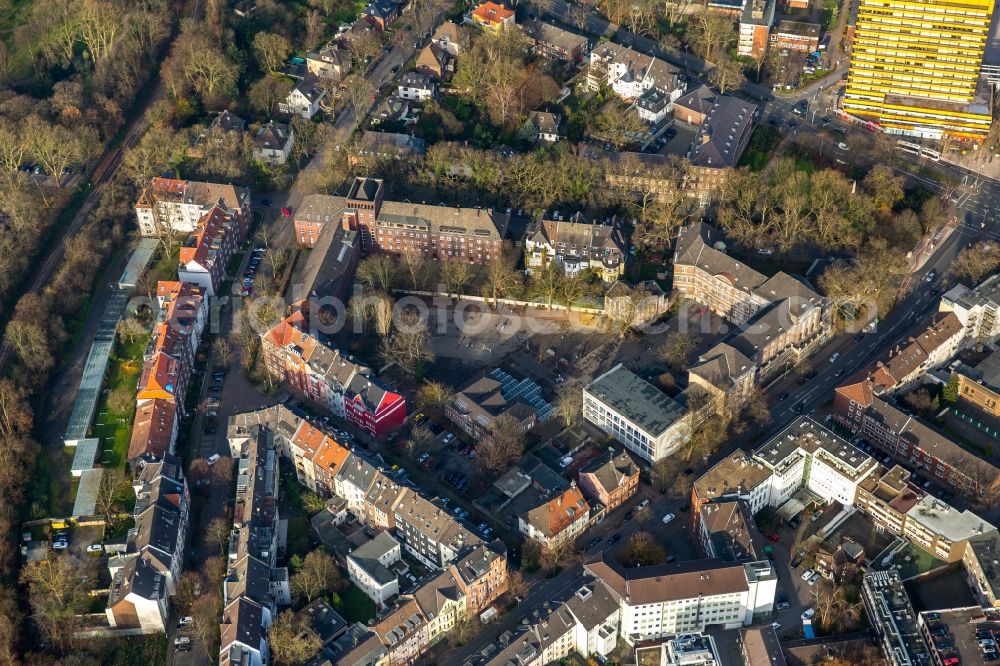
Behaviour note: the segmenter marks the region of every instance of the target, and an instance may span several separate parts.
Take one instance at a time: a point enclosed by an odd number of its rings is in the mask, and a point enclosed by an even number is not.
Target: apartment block
[[[755,364],[758,382],[785,370],[811,354],[825,342],[830,332],[826,300],[801,280],[781,271],[769,278],[726,254],[725,236],[702,222],[682,228],[679,233],[674,259],[673,287],[680,296],[701,304],[740,329],[723,341]]]
[[[963,557],[963,564],[968,582],[975,595],[980,606],[987,608],[997,608],[1000,604],[1000,538],[1000,534],[996,529],[970,537],[967,541]]]
[[[880,466],[878,471],[866,477],[858,486],[854,506],[869,518],[879,531],[886,531],[897,536],[902,535],[907,513],[926,495],[910,482],[911,472],[898,464],[887,470]]]
[[[867,389],[864,383],[850,390],[842,386],[835,391],[832,416],[840,424],[886,453],[906,467],[956,491],[975,494],[1000,483],[1000,470],[991,462],[974,454],[915,417],[908,415]]]
[[[626,451],[616,452],[612,449],[605,454],[595,458],[578,472],[578,484],[581,491],[587,499],[596,502],[605,507],[607,513],[620,506],[637,492],[640,474],[639,468]]]
[[[734,629],[751,624],[756,614],[771,613],[777,584],[777,576],[770,562],[727,563],[720,560],[699,560],[655,566],[626,568],[606,553],[598,553],[584,564],[585,571],[607,585],[619,602],[620,616],[619,634],[629,645],[694,632],[703,632],[710,626]]]
[[[527,267],[539,270],[554,261],[569,276],[579,275],[583,270],[591,270],[600,275],[605,282],[612,283],[624,273],[626,256],[629,246],[624,221],[616,217],[601,221],[587,221],[581,212],[565,216],[556,211],[547,211],[528,233],[525,248]]]
[[[309,303],[303,302],[296,305],[290,315],[261,336],[265,365],[272,378],[286,384],[297,393],[328,408],[332,413],[358,427],[374,440],[381,440],[402,424],[406,416],[407,405],[404,397],[385,388],[374,376],[372,371],[324,344],[309,332]]]
[[[162,229],[177,233],[189,233],[194,232],[202,218],[214,208],[219,206],[226,214],[238,219],[244,228],[248,227],[252,216],[251,192],[247,189],[228,184],[209,183],[156,177],[141,194],[135,208],[140,231],[143,236],[155,236]]]
[[[219,657],[219,665],[266,666],[270,661],[267,632],[279,605],[286,605],[292,602],[287,569],[275,567],[279,549],[284,546],[278,508],[279,496],[279,454],[272,431],[260,425],[253,426],[243,440],[236,462],[236,496],[233,511],[233,526],[227,552],[229,567],[224,584],[223,615],[220,625],[221,643]]]
[[[177,272],[179,281],[195,284],[202,288],[207,296],[214,296],[225,276],[229,262],[239,245],[245,240],[249,227],[250,217],[233,213],[219,206],[214,206],[200,218],[195,228],[180,247]]]
[[[712,502],[700,506],[697,514],[698,538],[706,557],[731,562],[753,561],[765,558],[765,548],[763,537],[757,528],[751,512],[749,501],[737,499]]]
[[[961,346],[966,347],[981,343],[986,344],[995,342],[1000,339],[1000,275],[995,275],[988,278],[978,285],[971,289],[960,283],[942,295],[938,311],[945,313],[950,312],[955,314],[961,322],[965,331]]]
[[[133,485],[136,501],[133,513],[135,527],[129,532],[124,552],[111,556],[107,563],[112,580],[105,612],[110,627],[121,629],[137,629],[144,633],[166,632],[170,610],[169,601],[183,567],[183,554],[189,520],[190,497],[183,471],[181,459],[165,454],[160,462],[143,462]]]
[[[352,582],[367,596],[381,608],[393,597],[399,594],[398,576],[388,568],[401,559],[401,545],[387,532],[381,532],[376,537],[352,551],[346,558],[348,574]]]
[[[626,368],[621,363],[595,379],[583,388],[583,413],[585,418],[619,441],[631,452],[649,463],[653,463],[676,451],[689,437],[689,416],[684,407]]]
[[[771,506],[781,507],[801,488],[806,488],[815,496],[828,503],[836,501],[845,506],[852,506],[862,481],[877,470],[878,466],[875,460],[809,417],[800,417],[755,451],[754,457],[773,473],[769,502]]]
[[[994,9],[994,0],[930,0],[914,3],[901,0],[858,0],[849,74],[842,106],[845,113],[873,123],[884,132],[934,139],[949,137],[960,140],[982,141],[989,130],[992,119],[988,83],[979,75]]]
[[[394,532],[405,551],[426,566],[433,569],[442,569],[455,560],[458,555],[467,547],[475,547],[482,543],[479,537],[455,520],[449,511],[431,502],[414,491],[407,489],[393,508]]]
[[[460,260],[478,264],[487,264],[500,258],[506,247],[505,235],[510,218],[509,214],[490,209],[441,206],[385,201],[383,180],[371,178],[355,178],[347,197],[346,206],[341,223],[345,229],[359,232],[362,252],[368,254],[379,251],[394,254],[415,253],[429,259]]]
[[[571,65],[578,65],[586,55],[588,48],[588,38],[556,26],[551,23],[539,20],[531,20],[523,26],[524,32],[534,43],[534,49],[535,53],[552,60],[565,61]]]
[[[768,46],[771,27],[774,23],[775,9],[775,0],[753,0],[745,3],[740,17],[737,50],[737,54],[744,57],[761,58],[766,51]]]
[[[518,516],[518,526],[520,532],[543,547],[550,549],[572,541],[590,525],[591,507],[575,484],[558,495]]]
[[[903,536],[945,562],[957,562],[963,558],[966,542],[971,538],[983,535],[994,530],[992,525],[969,510],[959,511],[937,498],[927,495],[914,505],[907,513],[907,519],[904,525]]]
[[[553,609],[532,620],[524,631],[486,662],[486,666],[505,666],[512,663],[521,666],[542,666],[546,664],[556,663],[573,654],[589,657],[593,655],[607,656],[614,652],[617,646],[617,631],[619,623],[619,610],[617,598],[607,585],[588,576],[569,599],[557,603]]]

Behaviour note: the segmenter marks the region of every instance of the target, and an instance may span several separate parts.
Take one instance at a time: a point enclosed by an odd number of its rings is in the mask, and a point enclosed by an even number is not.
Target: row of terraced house
[[[208,320],[208,298],[219,285],[233,251],[245,238],[251,215],[249,190],[231,186],[154,178],[135,206],[142,235],[188,234],[179,252],[178,280],[158,282],[152,308],[156,317],[142,359],[143,365],[135,396],[136,406],[127,458],[135,474],[134,488],[136,503],[133,512],[135,527],[130,530],[123,545],[108,561],[112,581],[106,611],[110,627],[151,632],[164,632],[169,612],[168,601],[182,568],[190,503],[189,490],[175,448],[197,350]]]
[[[362,450],[352,450],[342,445],[319,426],[292,409],[281,405],[232,416],[227,432],[232,452],[244,451],[250,443],[266,437],[276,456],[292,461],[298,481],[323,497],[340,499],[351,513],[376,532],[392,534],[404,553],[437,574],[411,593],[379,600],[388,604],[368,627],[355,626],[351,643],[342,648],[334,663],[359,663],[363,653],[371,664],[408,663],[438,641],[459,622],[488,608],[507,588],[506,548],[501,541],[484,542],[443,508],[411,488],[400,485],[384,471],[381,459]],[[326,647],[320,656],[331,656]]]

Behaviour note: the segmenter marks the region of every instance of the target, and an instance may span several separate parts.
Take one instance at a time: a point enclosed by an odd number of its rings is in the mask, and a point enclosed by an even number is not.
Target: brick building
[[[252,216],[251,190],[229,184],[220,184],[156,177],[141,194],[135,208],[140,231],[143,236],[154,236],[161,227],[176,232],[191,232],[195,230],[204,215],[216,207],[220,207],[228,214],[240,220],[240,224],[247,227]]]
[[[223,280],[229,261],[247,234],[250,218],[241,214],[236,214],[220,206],[214,206],[202,216],[193,232],[184,242],[179,250],[178,267],[178,279],[182,282],[192,283],[204,289],[207,296],[212,296]]]
[[[263,357],[269,374],[277,380],[285,383],[299,394],[327,407],[330,411],[365,431],[373,439],[380,440],[401,425],[406,416],[407,408],[404,397],[385,388],[375,377],[372,371],[324,344],[309,332],[309,311],[305,303],[300,303],[288,317],[261,336]]]
[[[592,461],[579,471],[578,480],[579,487],[584,496],[603,505],[608,513],[621,505],[637,492],[639,479],[639,468],[625,450],[617,454],[612,450]]]
[[[509,214],[489,209],[442,206],[385,201],[383,180],[357,177],[349,190],[341,222],[345,229],[360,233],[362,253],[369,254],[379,251],[395,254],[410,252],[418,253],[429,259],[456,259],[484,265],[500,257],[506,245],[504,239],[510,218]]]

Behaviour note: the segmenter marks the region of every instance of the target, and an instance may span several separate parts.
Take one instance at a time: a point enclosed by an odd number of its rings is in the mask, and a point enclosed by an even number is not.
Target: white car
[[[808,582],[808,585],[812,586],[816,584],[820,579],[821,577],[819,573],[814,573],[807,582]]]
[[[94,553],[103,552],[104,548],[102,544],[95,543],[89,545],[86,550],[89,553]]]
[[[815,614],[815,608],[810,608],[803,612],[801,616],[803,620],[807,620],[812,618]]]
[[[178,624],[180,626],[186,626],[192,622],[193,620],[192,616],[184,616],[179,619]]]
[[[213,465],[217,463],[221,458],[222,457],[218,454],[212,454],[207,460],[208,465]]]
[[[816,572],[812,569],[807,569],[806,571],[801,574],[801,579],[805,581],[809,580],[815,573]]]
[[[839,352],[835,352],[830,356],[829,361],[831,363],[835,363],[839,358],[840,354]]]
[[[52,548],[55,550],[62,550],[68,548],[68,541],[56,541],[52,543]]]
[[[668,524],[675,519],[675,514],[671,513],[668,513],[663,517],[662,521],[664,524]]]
[[[847,144],[843,142],[839,142],[837,146],[839,150],[845,151],[849,150],[849,148]]]

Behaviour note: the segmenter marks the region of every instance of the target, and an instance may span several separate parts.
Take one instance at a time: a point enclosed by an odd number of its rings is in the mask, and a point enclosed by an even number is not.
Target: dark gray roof
[[[256,145],[261,149],[272,150],[283,150],[292,136],[292,131],[290,126],[281,123],[277,123],[270,121],[260,127],[255,138]]]
[[[730,344],[723,342],[718,344],[700,357],[697,364],[690,368],[689,372],[699,377],[711,385],[723,390],[728,390],[748,372],[754,372],[755,366],[749,358]]]
[[[531,20],[524,25],[524,32],[535,41],[555,47],[568,53],[576,50],[585,51],[588,44],[587,38],[556,26],[550,23],[538,20]]]
[[[618,601],[608,586],[601,581],[589,578],[564,604],[588,632],[604,623],[619,607]]]
[[[417,72],[408,72],[402,76],[398,87],[433,91],[435,87],[433,81],[429,75]]]
[[[239,133],[244,131],[246,126],[246,121],[230,112],[229,110],[225,110],[214,119],[211,126],[225,132],[235,132]]]
[[[636,102],[636,106],[649,112],[656,113],[664,110],[670,101],[669,96],[658,88],[653,87],[646,90],[639,98]]]
[[[298,612],[299,617],[307,622],[310,628],[320,639],[324,645],[328,645],[345,633],[348,627],[347,622],[323,599],[316,599]]]
[[[700,222],[681,229],[677,239],[674,263],[695,266],[715,276],[722,276],[736,288],[747,293],[751,293],[766,282],[768,278],[745,264],[725,254],[725,237],[722,232],[706,224]],[[716,248],[720,244],[721,249]]]
[[[693,165],[717,168],[736,166],[742,147],[741,137],[748,132],[753,123],[757,108],[755,104],[734,97],[719,95],[701,126],[692,146],[690,159]]]
[[[622,415],[654,437],[661,435],[685,414],[685,408],[649,383],[620,364],[613,368],[590,383],[586,388],[587,392]]]

